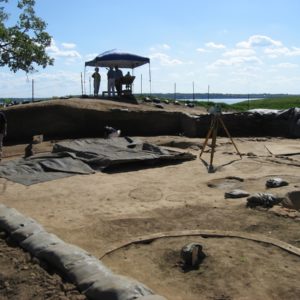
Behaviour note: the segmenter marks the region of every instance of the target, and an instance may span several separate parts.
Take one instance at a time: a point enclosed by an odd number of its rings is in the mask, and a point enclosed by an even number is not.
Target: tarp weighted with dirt
[[[50,153],[46,155],[37,155],[24,159],[13,160],[1,163],[0,166],[0,177],[25,185],[29,185],[70,176],[77,174],[90,174],[95,172],[86,164],[70,154],[66,153],[54,154]]]
[[[150,144],[142,142],[140,140],[127,137],[116,137],[109,139],[80,139],[61,142],[54,145],[52,153],[44,155],[35,155],[28,158],[8,161],[0,164],[0,176],[12,181],[26,185],[28,185],[66,177],[78,174],[91,174],[96,171],[101,171],[109,167],[124,164],[143,162],[156,162],[180,160],[191,160],[197,158],[189,153],[183,153],[169,150]]]

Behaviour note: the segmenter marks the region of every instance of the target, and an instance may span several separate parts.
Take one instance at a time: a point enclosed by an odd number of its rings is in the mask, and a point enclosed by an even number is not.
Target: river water
[[[209,102],[220,103],[232,104],[245,101],[248,101],[248,98],[232,98],[228,99],[224,98],[218,98],[214,99],[210,99],[209,98]],[[194,101],[207,102],[208,100],[206,99],[195,99]],[[191,101],[192,103],[193,99],[178,99],[176,100],[183,101]],[[258,100],[262,98],[249,98],[250,102],[252,100]]]

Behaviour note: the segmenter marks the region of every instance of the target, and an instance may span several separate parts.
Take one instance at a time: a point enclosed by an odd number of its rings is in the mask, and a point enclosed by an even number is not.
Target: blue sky
[[[118,49],[151,58],[152,92],[173,92],[175,82],[177,92],[192,92],[192,86],[194,81],[195,92],[206,93],[209,85],[211,93],[279,93],[300,94],[300,20],[299,16],[300,0],[157,0],[147,1],[141,0],[113,1],[91,0],[80,1],[68,0],[36,0],[36,13],[48,23],[47,30],[52,37],[52,45],[47,50],[48,54],[56,59],[54,65],[42,70],[37,73],[27,75],[23,72],[13,73],[5,68],[0,68],[0,97],[31,97],[31,80],[35,81],[35,97],[45,97],[81,94],[80,74],[84,71],[84,62],[107,50]],[[148,65],[135,69],[135,92],[141,92],[141,73],[143,80],[143,93],[149,93],[149,84]],[[102,77],[100,90],[106,90],[106,69],[99,69]],[[89,79],[94,68],[86,68],[86,92],[89,93]],[[15,0],[11,0],[10,11],[12,19],[18,12],[14,7]]]

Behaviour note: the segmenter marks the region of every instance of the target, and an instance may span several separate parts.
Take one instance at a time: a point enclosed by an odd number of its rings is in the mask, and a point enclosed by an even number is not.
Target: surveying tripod
[[[210,137],[212,138],[211,151],[210,162],[208,170],[209,172],[213,172],[214,170],[213,165],[213,161],[216,144],[216,141],[218,129],[219,128],[221,124],[223,128],[227,135],[230,139],[241,159],[243,157],[242,156],[232,138],[221,117],[221,112],[220,108],[216,107],[213,109],[211,122],[209,131],[203,144],[201,152],[199,156],[200,159],[204,151]]]

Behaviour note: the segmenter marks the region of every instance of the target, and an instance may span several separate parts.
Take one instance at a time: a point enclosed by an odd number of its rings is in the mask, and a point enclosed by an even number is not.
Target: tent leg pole
[[[151,80],[151,67],[149,62],[149,78],[150,92],[150,97],[152,93]]]

